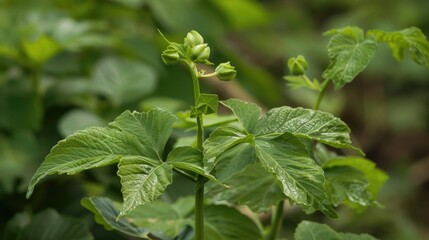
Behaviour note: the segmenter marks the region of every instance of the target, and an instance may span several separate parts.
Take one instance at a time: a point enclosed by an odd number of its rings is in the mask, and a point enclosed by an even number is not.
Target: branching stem
[[[327,88],[329,81],[329,79],[326,79],[323,83],[321,87],[321,89],[318,95],[316,102],[314,106],[314,110],[318,110],[320,106],[321,101],[323,98]]]

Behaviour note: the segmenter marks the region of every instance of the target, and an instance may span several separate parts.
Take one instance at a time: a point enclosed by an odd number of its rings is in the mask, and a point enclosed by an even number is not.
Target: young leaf
[[[371,30],[367,32],[367,36],[373,36],[379,42],[383,42],[388,43],[393,55],[396,60],[403,60],[405,55],[405,51],[408,50],[413,61],[421,65],[425,65],[429,68],[429,41],[427,41],[426,37],[421,30],[415,27],[410,27],[412,28],[407,28],[400,31],[392,32],[387,32],[380,30]]]
[[[334,34],[328,45],[328,54],[330,59],[330,63],[327,69],[323,73],[323,78],[332,80],[336,89],[340,89],[347,83],[351,82],[360,72],[364,70],[372,59],[377,48],[377,43],[373,36],[369,36],[365,38],[362,30],[355,27],[349,27],[342,29],[329,31],[328,34]]]
[[[172,166],[166,163],[163,163],[158,160],[148,158],[139,156],[129,156],[122,158],[118,165],[118,174],[121,180],[123,198],[124,198],[123,208],[120,215],[126,214],[138,206],[151,202],[158,198],[172,182]]]
[[[172,150],[169,154],[166,162],[170,164],[174,167],[179,169],[193,172],[203,176],[221,185],[226,186],[217,180],[214,176],[209,173],[205,172],[203,166],[203,160],[202,151],[192,147],[188,146],[182,146],[184,147],[179,147]]]
[[[200,95],[197,102],[197,107],[193,109],[191,113],[191,117],[195,118],[199,113],[207,115],[208,114],[217,113],[218,103],[218,96],[215,94],[200,94]]]
[[[204,142],[203,147],[204,148],[203,155],[204,168],[206,172],[210,172],[216,164],[220,155],[229,149],[241,143],[246,142],[252,141],[253,136],[244,134],[233,128],[224,127],[216,130],[212,133],[208,139]]]
[[[155,109],[148,112],[142,112],[144,113],[126,111],[116,118],[115,121],[109,124],[111,126],[119,129],[123,131],[137,136],[141,143],[144,150],[144,156],[161,160],[165,145],[173,130],[173,125],[178,119],[171,113],[167,111],[159,109]]]
[[[230,99],[228,100],[220,102],[227,107],[232,110],[239,120],[243,125],[243,126],[249,133],[253,131],[253,129],[259,118],[261,112],[261,108],[255,104],[236,99]]]
[[[307,221],[302,221],[296,229],[294,236],[294,240],[375,240],[377,239],[367,234],[363,234],[341,233],[337,232],[325,224],[316,223]]]
[[[272,109],[258,121],[254,129],[255,135],[282,134],[286,132],[294,134],[295,136],[307,138],[318,141],[337,148],[353,148],[360,151],[352,146],[349,135],[350,134],[350,130],[344,122],[330,114],[325,112],[300,108],[292,108],[286,106]]]
[[[310,206],[321,211],[328,216],[333,217],[338,217],[328,200],[326,195],[324,174],[322,168],[311,158],[305,146],[300,139],[289,133],[286,133],[273,139],[261,138],[257,138],[255,142],[256,148],[256,154],[262,165],[266,170],[274,175],[279,183],[285,195],[293,201],[299,204]]]
[[[98,127],[93,127],[77,132],[61,141],[53,148],[32,178],[27,191],[27,199],[31,196],[35,186],[39,181],[48,175],[65,173],[70,174],[75,174],[84,170],[109,165],[118,162],[121,157],[127,155],[142,155],[141,143],[134,135],[114,129]]]

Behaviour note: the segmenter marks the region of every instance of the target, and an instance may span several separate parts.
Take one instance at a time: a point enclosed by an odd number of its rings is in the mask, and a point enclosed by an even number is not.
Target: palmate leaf
[[[375,240],[377,239],[367,234],[361,234],[343,233],[337,232],[325,224],[316,223],[308,221],[302,221],[296,229],[294,236],[294,240]]]
[[[336,89],[340,89],[346,84],[352,81],[358,74],[364,70],[372,59],[377,48],[377,42],[373,36],[365,37],[362,29],[355,27],[346,27],[342,29],[336,29],[326,32],[326,34],[333,35],[328,45],[328,52],[330,63],[327,69],[323,73],[323,78],[332,80]]]
[[[403,60],[405,55],[405,50],[409,51],[412,60],[417,63],[421,65],[425,65],[429,68],[429,42],[424,35],[421,30],[415,27],[410,27],[412,28],[407,28],[400,31],[392,32],[387,32],[380,30],[371,30],[367,32],[367,36],[374,36],[378,42],[383,42],[388,43],[393,55],[397,61]]]
[[[315,209],[319,210],[329,217],[337,217],[335,211],[328,200],[325,193],[324,178],[324,173],[322,169],[313,159],[309,157],[309,153],[303,143],[296,137],[289,133],[286,133],[276,138],[272,139],[261,138],[256,140],[256,154],[262,165],[266,170],[274,175],[279,183],[285,195],[298,204],[310,206]]]
[[[88,169],[109,165],[118,162],[121,157],[127,155],[139,155],[143,153],[139,140],[133,135],[119,131],[120,130],[98,127],[93,127],[77,132],[61,141],[53,148],[32,178],[27,191],[27,198],[30,197],[36,184],[41,180],[48,175],[57,174],[75,174]]]
[[[166,142],[173,129],[173,123],[177,120],[174,115],[162,110],[157,109],[144,113],[126,111],[107,127],[94,127],[79,131],[63,140],[56,145],[36,172],[32,179],[27,192],[27,198],[31,195],[35,185],[43,178],[52,174],[74,174],[87,169],[104,166],[118,162],[118,174],[121,179],[122,191],[124,198],[124,208],[120,214],[124,214],[138,206],[152,201],[158,197],[172,181],[172,166],[162,161],[163,150]]]
[[[216,176],[222,176],[226,168],[222,166],[221,160],[236,149],[244,145],[249,145],[254,158],[258,159],[264,169],[273,175],[275,180],[282,190],[286,197],[308,209],[317,209],[329,216],[336,218],[336,214],[327,198],[326,194],[324,173],[322,169],[310,156],[310,151],[306,143],[311,140],[323,142],[335,147],[352,147],[349,136],[350,130],[344,122],[328,113],[300,108],[281,107],[272,110],[260,118],[258,109],[255,104],[250,104],[240,100],[228,100],[223,104],[231,108],[246,129],[246,133],[233,128],[219,128],[204,142],[204,164],[210,169],[216,166]],[[234,185],[238,186],[237,182],[219,177],[221,181],[232,185],[231,189],[218,193],[233,201],[251,203],[251,209],[266,209],[267,205],[255,206],[254,202],[236,198],[234,194]],[[235,157],[228,158],[226,165],[244,168],[253,161],[241,158],[241,153]],[[266,189],[257,189],[249,188],[251,192],[262,192]],[[266,194],[253,196],[260,199],[266,198]],[[244,161],[244,163],[233,163],[236,161]],[[268,182],[260,188],[269,186]],[[254,119],[249,122],[245,119]],[[233,135],[236,139],[230,139]]]

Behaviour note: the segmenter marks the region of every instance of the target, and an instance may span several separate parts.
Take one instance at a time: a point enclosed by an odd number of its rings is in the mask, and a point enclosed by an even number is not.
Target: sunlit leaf
[[[167,111],[159,109],[155,109],[148,112],[135,112],[125,111],[115,119],[116,120],[108,125],[122,130],[123,131],[137,136],[141,143],[144,150],[144,156],[161,160],[165,145],[173,130],[173,125],[178,119],[171,113]]]
[[[22,45],[26,55],[34,64],[39,65],[44,63],[54,56],[56,54],[61,50],[61,46],[55,41],[51,38],[47,36],[42,36],[34,40],[26,40],[22,42]]]
[[[232,111],[243,125],[243,126],[248,132],[252,132],[254,127],[256,124],[258,120],[261,113],[261,108],[255,104],[236,99],[228,99],[230,100],[222,101],[221,103],[232,110]]]
[[[42,179],[48,175],[65,173],[70,174],[75,174],[87,169],[109,165],[118,162],[122,156],[131,155],[139,155],[142,153],[140,141],[134,135],[113,129],[97,127],[93,127],[78,132],[59,142],[46,157],[45,160],[37,170],[32,179],[27,191],[27,197],[30,197],[36,184]]]
[[[138,206],[151,202],[158,198],[172,182],[172,166],[166,163],[161,163],[160,161],[148,158],[136,156],[131,156],[122,158],[118,165],[118,174],[121,178],[122,192],[124,200],[123,207],[121,211],[121,215],[124,215]]]
[[[96,126],[104,126],[107,124],[106,121],[92,112],[84,110],[76,109],[77,110],[72,110],[66,113],[60,120],[58,128],[63,137],[68,136],[78,131],[89,127]]]
[[[277,134],[281,134],[286,132],[294,134],[296,136],[303,137],[318,141],[337,148],[353,148],[350,138],[350,130],[346,124],[343,121],[329,113],[309,109],[299,108],[293,108],[285,106],[283,107],[271,109],[268,113],[259,120],[255,127],[254,131],[256,135]]]
[[[311,158],[304,144],[296,137],[291,134],[287,133],[273,139],[260,138],[256,140],[256,154],[262,165],[266,170],[274,175],[279,183],[285,195],[293,201],[299,204],[310,206],[321,211],[328,216],[333,217],[337,216],[326,195],[324,173],[321,167]]]
[[[372,59],[377,48],[377,43],[373,36],[364,37],[363,30],[356,28],[351,27],[347,28],[328,32],[329,34],[334,33],[328,45],[328,53],[330,60],[330,64],[323,74],[323,78],[332,80],[336,89],[340,89],[346,84],[352,81],[358,74],[364,70]]]

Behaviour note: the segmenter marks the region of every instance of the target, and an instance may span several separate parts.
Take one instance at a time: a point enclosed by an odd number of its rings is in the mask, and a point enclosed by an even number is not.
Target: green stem
[[[195,190],[195,240],[204,240],[204,184],[206,180],[203,176],[199,175],[197,179]],[[194,95],[195,107],[197,107],[198,100],[200,95],[200,89],[198,76],[199,76],[197,68],[194,63],[190,63],[189,66],[193,82]],[[203,118],[202,114],[198,114],[196,118],[197,118],[197,148],[201,150],[203,145],[204,137]]]
[[[273,214],[271,228],[271,230],[267,239],[268,240],[276,240],[278,236],[279,232],[279,230],[281,227],[283,214],[284,204],[284,199],[277,204],[277,205]]]
[[[329,79],[328,79],[324,81],[321,87],[321,89],[318,95],[317,100],[314,106],[314,110],[318,110],[322,99],[323,99],[325,93],[329,82]]]

